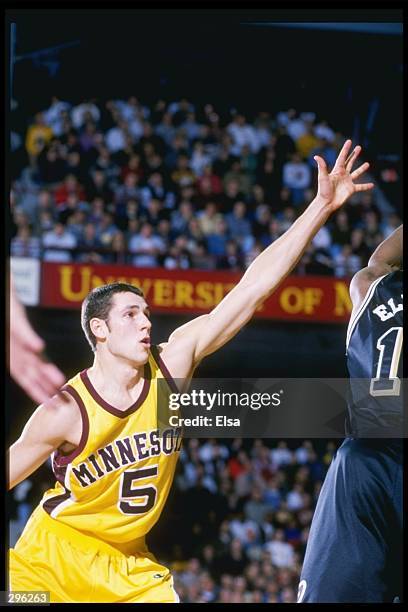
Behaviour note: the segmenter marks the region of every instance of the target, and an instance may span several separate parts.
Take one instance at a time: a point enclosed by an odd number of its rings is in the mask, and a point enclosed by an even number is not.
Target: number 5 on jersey
[[[147,486],[133,486],[133,482],[152,478],[157,476],[158,472],[158,465],[146,468],[140,468],[133,470],[127,470],[121,475],[120,486],[120,499],[118,505],[119,510],[124,514],[140,514],[145,513],[152,509],[155,503],[157,496],[157,488],[151,483]],[[138,502],[143,497],[142,503]]]

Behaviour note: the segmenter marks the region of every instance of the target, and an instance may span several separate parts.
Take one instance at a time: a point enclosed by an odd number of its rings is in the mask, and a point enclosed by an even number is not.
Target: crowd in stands
[[[76,106],[54,97],[48,109],[38,113],[29,125],[25,135],[26,164],[12,172],[11,198],[11,255],[41,258],[46,261],[132,264],[139,267],[162,266],[169,269],[220,269],[243,271],[262,250],[284,233],[314,196],[316,184],[315,154],[322,155],[331,167],[345,138],[312,112],[282,111],[275,115],[262,111],[250,119],[234,109],[222,117],[210,103],[198,108],[186,99],[168,103],[162,100],[148,107],[135,98],[103,102],[85,100]],[[395,212],[384,213],[376,203],[375,193],[359,193],[321,229],[297,266],[296,273],[349,276],[364,265],[374,248],[402,222]],[[13,131],[12,150],[23,146],[23,138]]]
[[[311,521],[320,488],[339,441],[305,440],[244,440],[235,438],[227,440],[185,440],[172,493],[163,512],[163,528],[149,545],[161,562],[170,567],[175,579],[175,587],[183,603],[195,602],[214,603],[292,603],[296,601],[297,588]],[[12,542],[18,536],[30,513],[52,481],[48,465],[44,466],[13,490],[12,527]]]

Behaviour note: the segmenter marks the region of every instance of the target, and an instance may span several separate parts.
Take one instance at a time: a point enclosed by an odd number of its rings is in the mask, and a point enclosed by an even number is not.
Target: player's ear
[[[97,340],[101,341],[105,341],[109,330],[105,320],[95,317],[91,319],[89,324],[91,331]]]

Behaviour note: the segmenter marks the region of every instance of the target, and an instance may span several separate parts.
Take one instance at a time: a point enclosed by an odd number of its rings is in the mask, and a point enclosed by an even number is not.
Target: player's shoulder
[[[393,271],[393,269],[390,265],[381,263],[382,264],[373,264],[359,270],[352,278],[349,289],[350,295],[354,308],[357,308],[365,298],[370,288],[374,282],[380,279]]]
[[[77,402],[71,394],[66,389],[62,388],[59,391],[40,406],[43,416],[53,422],[74,422],[80,415],[80,409]]]

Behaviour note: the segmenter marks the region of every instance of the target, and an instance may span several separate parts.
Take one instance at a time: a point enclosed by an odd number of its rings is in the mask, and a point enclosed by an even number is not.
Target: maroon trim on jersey
[[[66,465],[62,465],[58,463],[59,456],[56,450],[52,457],[52,469],[55,476],[57,480],[61,484],[65,486],[65,478],[67,467]]]
[[[160,355],[159,351],[158,346],[152,344],[151,352],[158,366],[164,375],[166,380],[170,387],[173,392],[178,393],[179,391],[177,386],[172,376],[169,371]]]
[[[67,454],[57,449],[53,458],[53,470],[57,479],[61,482],[60,478],[65,477],[66,466],[70,463],[81,453],[85,446],[88,439],[89,431],[89,418],[84,404],[80,396],[76,390],[68,384],[61,389],[70,394],[77,403],[81,413],[82,423],[82,432],[80,441],[78,447],[69,453]],[[61,483],[64,484],[64,478]]]
[[[48,499],[43,503],[43,508],[47,513],[51,515],[52,511],[60,504],[70,498],[71,493],[69,492],[71,491],[66,491],[65,493]]]
[[[144,382],[143,387],[138,399],[127,410],[120,410],[112,406],[101,397],[93,386],[90,380],[86,370],[82,371],[80,374],[82,381],[90,394],[93,398],[103,409],[120,418],[125,418],[134,413],[144,402],[149,392],[151,380],[151,369],[149,363],[147,362],[144,367]]]

